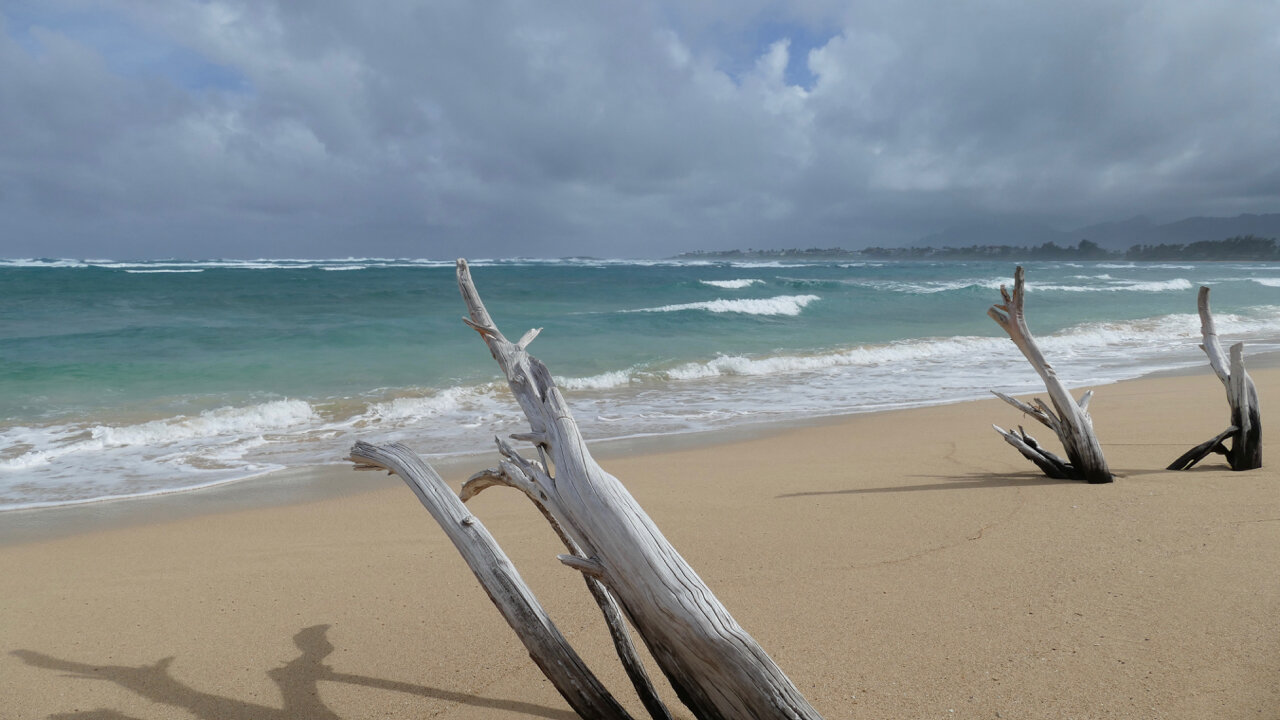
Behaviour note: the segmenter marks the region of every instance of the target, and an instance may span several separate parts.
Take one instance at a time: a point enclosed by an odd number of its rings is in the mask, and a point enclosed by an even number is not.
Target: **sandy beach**
[[[1117,482],[1097,487],[1045,479],[989,428],[1021,422],[1017,412],[996,400],[861,415],[749,433],[738,440],[647,442],[639,450],[601,452],[604,466],[624,481],[674,544],[818,709],[829,718],[1280,718],[1280,480],[1275,466],[1234,474],[1217,455],[1187,473],[1162,470],[1174,457],[1226,427],[1228,410],[1220,383],[1205,369],[1192,375],[1143,379],[1100,387],[1090,409]],[[0,717],[99,720],[381,718],[574,718],[534,666],[438,528],[408,490],[392,478],[333,467],[315,470],[314,482],[345,486],[343,494],[242,508],[214,504],[201,512],[201,492],[153,501],[151,514],[126,523],[94,523],[82,532],[9,533],[0,555]],[[495,489],[471,503],[579,651],[637,717],[641,715],[581,580],[555,560],[559,543],[523,497]],[[1280,370],[1254,369],[1267,428],[1277,427]],[[482,464],[445,472],[455,485]],[[42,524],[37,510],[21,518],[28,527]],[[689,717],[665,688],[677,717]]]

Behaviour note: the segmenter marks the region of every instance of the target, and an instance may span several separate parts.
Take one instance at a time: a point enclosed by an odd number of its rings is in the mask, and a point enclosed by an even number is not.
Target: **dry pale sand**
[[[1220,384],[1207,372],[1188,377],[1146,379],[1101,388],[1091,410],[1118,482],[1099,487],[1046,480],[990,430],[989,423],[1017,424],[1017,411],[993,401],[858,416],[711,445],[612,457],[606,461],[739,619],[827,718],[1279,718],[1280,709],[1280,477],[1274,467],[1232,474],[1217,455],[1192,472],[1160,470],[1184,450],[1223,429],[1228,411]],[[530,661],[451,547],[408,490],[376,475],[349,473],[349,483],[371,485],[370,492],[283,506],[149,520],[138,525],[0,546],[0,718],[156,719],[421,718],[573,717]],[[636,707],[579,577],[556,561],[557,543],[536,512],[514,493],[494,490],[474,501],[477,514],[498,537],[567,635],[628,706]],[[1266,412],[1280,397],[1280,370],[1254,371]]]

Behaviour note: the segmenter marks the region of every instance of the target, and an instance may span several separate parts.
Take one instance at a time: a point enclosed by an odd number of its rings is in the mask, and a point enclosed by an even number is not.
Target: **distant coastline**
[[[972,245],[964,247],[870,247],[858,250],[839,248],[738,249],[723,251],[691,251],[675,256],[681,260],[776,260],[780,259],[826,261],[845,259],[852,260],[982,260],[1007,259],[1064,260],[1197,261],[1280,261],[1280,249],[1276,239],[1245,235],[1216,240],[1177,244],[1135,244],[1124,250],[1109,250],[1087,239],[1082,239],[1075,245],[1059,245],[1051,241],[1037,246],[991,245]]]

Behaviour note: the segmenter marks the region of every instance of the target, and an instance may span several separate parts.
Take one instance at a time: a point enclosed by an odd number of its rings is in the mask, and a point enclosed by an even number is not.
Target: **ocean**
[[[206,261],[0,260],[0,511],[172,492],[231,482],[283,468],[341,462],[354,440],[405,442],[429,459],[491,449],[494,436],[525,430],[523,419],[480,338],[464,324],[452,261],[347,258],[335,260]],[[544,330],[531,349],[555,374],[588,440],[676,434],[930,404],[1044,389],[1035,373],[985,312],[1014,274],[1014,262],[715,262],[565,259],[472,261],[473,277],[496,323],[513,340],[534,326]],[[1060,376],[1071,386],[1107,383],[1156,371],[1203,365],[1195,300],[1198,285],[1206,284],[1224,342],[1246,341],[1248,355],[1280,349],[1280,265],[1268,263],[1027,262],[1027,322]]]

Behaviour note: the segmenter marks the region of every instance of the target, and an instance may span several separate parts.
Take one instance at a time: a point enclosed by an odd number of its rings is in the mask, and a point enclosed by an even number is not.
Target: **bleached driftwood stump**
[[[1188,469],[1211,453],[1218,452],[1226,457],[1232,470],[1245,470],[1261,468],[1261,431],[1259,401],[1254,383],[1245,370],[1243,359],[1243,342],[1230,346],[1230,361],[1223,352],[1209,305],[1209,288],[1202,285],[1197,296],[1203,342],[1200,346],[1207,356],[1211,367],[1224,385],[1231,411],[1231,425],[1220,434],[1188,451],[1167,467],[1171,470]],[[1233,446],[1229,449],[1223,443],[1230,436]]]
[[[756,641],[739,625],[618,480],[602,469],[591,457],[571,413],[546,366],[525,351],[539,331],[529,331],[518,342],[509,342],[493,323],[474,286],[465,260],[458,260],[458,283],[471,318],[465,321],[481,335],[504,374],[529,423],[531,431],[512,437],[533,443],[540,459],[525,459],[504,443],[498,442],[505,459],[499,468],[478,474],[463,489],[464,498],[498,483],[523,490],[546,516],[571,551],[559,559],[599,584],[603,593],[617,600],[682,702],[701,720],[820,720],[820,716]],[[394,470],[379,459],[370,459],[370,446],[355,448],[351,457],[360,462]],[[549,642],[525,643],[532,651],[560,653],[557,641]],[[485,587],[508,619],[525,611],[509,612],[487,583]],[[577,710],[588,702],[574,700],[559,683],[557,687]],[[655,718],[654,698],[644,698],[646,707]],[[456,517],[436,518],[442,524],[463,522]],[[620,655],[626,652],[614,631]],[[471,565],[473,553],[462,552]],[[596,597],[608,615],[607,603]],[[609,717],[599,711],[590,717]]]
[[[1086,392],[1078,403],[1058,378],[1055,371],[1044,357],[1026,325],[1024,314],[1024,268],[1018,265],[1015,272],[1012,296],[1002,284],[1001,292],[1004,302],[991,307],[987,312],[1006,332],[1043,380],[1053,405],[1053,410],[1040,398],[1034,398],[1034,405],[1029,405],[1002,393],[993,391],[995,395],[1037,420],[1055,432],[1069,458],[1064,460],[1041,445],[1020,427],[1015,432],[993,425],[1006,441],[1039,467],[1048,476],[1053,478],[1082,480],[1092,483],[1106,483],[1114,480],[1093,430],[1092,422],[1087,410],[1092,391]]]

